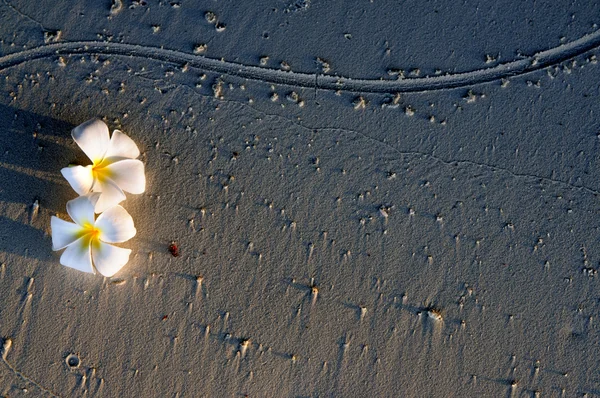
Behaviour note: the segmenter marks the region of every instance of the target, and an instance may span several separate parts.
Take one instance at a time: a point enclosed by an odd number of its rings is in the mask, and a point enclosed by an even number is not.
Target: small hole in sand
[[[69,354],[66,358],[65,360],[68,366],[72,368],[76,368],[77,367],[80,365],[80,361],[79,357],[75,354]]]

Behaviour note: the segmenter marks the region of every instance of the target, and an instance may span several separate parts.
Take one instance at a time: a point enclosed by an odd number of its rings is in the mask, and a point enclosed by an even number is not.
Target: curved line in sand
[[[55,56],[84,54],[111,55],[146,58],[176,64],[186,64],[195,68],[274,84],[330,90],[338,90],[352,92],[388,93],[411,92],[421,92],[469,86],[536,71],[572,58],[600,46],[600,29],[578,39],[535,54],[531,56],[490,67],[471,71],[418,78],[406,78],[397,80],[363,79],[321,74],[313,74],[278,70],[214,59],[178,51],[155,47],[131,44],[107,42],[85,41],[53,43],[6,55],[0,57],[0,71],[33,60]]]

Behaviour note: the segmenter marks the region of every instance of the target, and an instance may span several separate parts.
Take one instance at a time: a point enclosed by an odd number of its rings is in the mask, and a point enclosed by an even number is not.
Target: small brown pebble
[[[173,257],[178,257],[179,255],[179,249],[176,243],[174,242],[172,242],[169,246],[169,251]]]

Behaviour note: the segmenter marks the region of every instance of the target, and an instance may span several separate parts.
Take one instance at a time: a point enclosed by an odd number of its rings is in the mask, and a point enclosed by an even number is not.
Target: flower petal
[[[76,269],[83,272],[94,273],[92,266],[92,262],[90,246],[90,236],[87,235],[80,238],[71,244],[67,246],[60,259],[60,263],[65,266]]]
[[[94,208],[101,194],[96,193],[92,193],[87,195],[81,196],[75,199],[68,201],[66,207],[68,213],[75,223],[82,227],[86,226],[86,224],[94,226],[95,222]]]
[[[92,189],[95,193],[96,192],[102,193],[101,194],[95,206],[95,213],[101,213],[109,208],[117,205],[126,198],[123,192],[113,181],[108,178],[103,178],[101,181],[97,180]]]
[[[78,195],[83,195],[87,194],[90,190],[93,184],[94,179],[92,172],[92,165],[88,166],[74,166],[68,167],[61,169],[61,173]]]
[[[92,253],[94,264],[99,273],[107,277],[111,277],[116,273],[128,262],[131,250],[118,247],[102,242],[98,242],[98,244],[94,244],[92,248]]]
[[[79,146],[94,164],[99,164],[102,160],[109,147],[109,131],[107,126],[101,119],[92,119],[78,126],[72,130],[72,137]]]
[[[144,171],[144,165],[140,160],[130,159],[122,160],[110,164],[103,169],[103,172],[106,172],[110,179],[116,183],[122,190],[135,194],[142,194],[145,190],[146,181]]]
[[[123,133],[119,130],[114,130],[110,141],[108,149],[104,157],[107,158],[115,157],[124,158],[135,159],[140,155],[140,151],[134,141],[128,136]]]
[[[102,241],[110,243],[118,243],[126,241],[132,238],[136,233],[133,220],[129,213],[122,206],[115,206],[108,209],[98,216],[96,223],[96,228],[100,231],[99,238]]]
[[[52,239],[53,250],[55,251],[60,250],[74,242],[82,236],[82,228],[78,225],[74,223],[66,221],[52,215],[51,221]]]

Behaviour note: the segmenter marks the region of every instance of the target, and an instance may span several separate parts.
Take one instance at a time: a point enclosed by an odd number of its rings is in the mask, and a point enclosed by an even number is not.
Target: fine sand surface
[[[0,9],[0,395],[12,397],[600,397],[600,138],[599,2],[550,0],[481,2],[271,0],[247,1],[130,0],[96,1],[1,0]],[[59,265],[60,253],[51,251],[50,216],[66,218],[65,203],[76,196],[59,172],[63,166],[89,162],[70,137],[71,128],[93,117],[102,117],[111,129],[120,128],[138,143],[147,172],[147,191],[123,202],[137,224],[138,236],[123,245],[133,250],[129,264],[112,278],[82,273]],[[174,258],[167,249],[174,240],[181,254]]]

